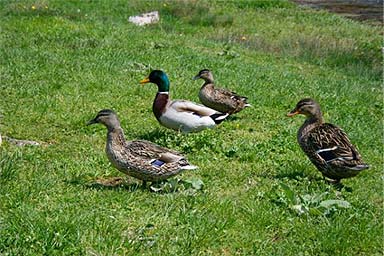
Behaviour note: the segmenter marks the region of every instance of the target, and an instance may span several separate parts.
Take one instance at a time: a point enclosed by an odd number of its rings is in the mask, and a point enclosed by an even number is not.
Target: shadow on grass
[[[352,192],[354,190],[350,187],[346,186],[340,182],[338,183],[333,183],[323,177],[311,175],[307,175],[306,173],[299,171],[295,171],[287,173],[281,173],[273,176],[273,178],[278,179],[282,179],[286,178],[294,180],[301,181],[304,179],[315,182],[324,182],[324,183],[332,185],[336,190],[340,191],[344,190],[348,192]]]
[[[327,183],[331,185],[337,190],[341,192],[343,190],[347,191],[345,192],[351,192],[349,193],[353,192],[353,188],[345,185],[340,182],[339,183],[335,183],[327,181]]]
[[[227,117],[225,121],[235,121],[239,119],[239,117],[237,116],[231,115]]]
[[[121,189],[133,192],[138,190],[147,191],[154,193],[159,193],[163,194],[166,193],[187,192],[185,191],[194,192],[203,188],[203,182],[200,180],[192,180],[170,179],[165,181],[153,182],[146,182],[142,184],[129,182],[128,180],[121,177],[112,177],[108,178],[100,178],[94,181],[88,183],[83,186],[94,189],[107,190],[121,190]]]
[[[95,180],[91,181],[79,178],[68,180],[65,182],[73,186],[83,186],[87,188],[95,189],[118,190],[125,189],[123,190],[131,191],[135,191],[139,189],[143,189],[144,190],[143,186],[141,184],[137,183],[130,182],[122,177],[112,177],[108,178],[99,178]]]
[[[310,180],[314,180],[319,181],[317,180],[322,180],[322,178],[315,176],[310,175],[309,177],[306,173],[305,173],[301,171],[296,170],[292,172],[280,173],[276,175],[274,175],[274,178],[279,179],[287,178],[290,179],[297,180],[301,180],[305,178],[309,179]]]
[[[137,183],[131,183],[129,182],[125,179],[121,177],[113,177],[109,178],[100,178],[94,181],[85,184],[85,187],[89,188],[100,189],[105,189],[109,190],[122,189],[127,190],[132,192],[137,190],[140,189],[144,190],[146,188],[141,185]]]

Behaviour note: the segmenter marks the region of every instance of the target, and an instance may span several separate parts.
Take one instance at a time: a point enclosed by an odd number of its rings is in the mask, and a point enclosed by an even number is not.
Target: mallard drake
[[[202,69],[192,80],[196,80],[200,78],[205,81],[200,90],[198,95],[201,102],[206,106],[221,112],[226,113],[233,114],[238,112],[242,110],[247,107],[251,106],[247,101],[247,97],[241,96],[233,92],[226,89],[219,88],[215,88],[215,86],[212,72],[207,69]]]
[[[369,168],[369,166],[363,162],[359,153],[353,144],[352,144],[344,131],[335,125],[328,123],[324,123],[319,104],[314,100],[310,98],[306,98],[299,101],[294,109],[286,115],[291,117],[297,114],[305,115],[307,118],[303,125],[300,128],[297,135],[298,142],[302,149],[311,161],[324,176],[330,179],[335,183],[339,183],[341,179],[353,177],[363,170]]]
[[[160,70],[153,70],[148,77],[140,81],[141,84],[148,83],[155,83],[159,88],[153,103],[153,113],[160,124],[168,128],[186,133],[191,132],[198,132],[207,128],[212,128],[223,121],[228,115],[227,113],[222,113],[210,108],[185,100],[170,100],[169,91],[170,82],[166,74]]]
[[[123,130],[121,127],[120,122],[115,112],[111,110],[106,109],[99,111],[96,117],[87,123],[89,125],[99,123],[105,125],[108,131],[107,133],[106,152],[108,158],[115,168],[128,175],[136,178],[142,180],[145,186],[146,181],[156,182],[165,180],[186,170],[196,169],[197,167],[189,164],[186,158],[178,152],[162,147],[150,142],[142,140],[126,141]]]

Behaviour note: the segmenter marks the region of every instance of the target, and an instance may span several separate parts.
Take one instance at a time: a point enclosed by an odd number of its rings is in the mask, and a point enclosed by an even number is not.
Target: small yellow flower
[[[45,9],[48,9],[48,6],[45,6]]]
[[[245,40],[248,39],[244,36],[242,36],[241,40]]]
[[[32,5],[31,8],[32,10],[36,10],[36,6]]]

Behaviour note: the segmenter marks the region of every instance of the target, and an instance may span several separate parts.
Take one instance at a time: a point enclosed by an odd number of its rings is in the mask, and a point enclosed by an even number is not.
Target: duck
[[[183,172],[184,171],[197,169],[198,167],[190,164],[184,155],[178,152],[158,145],[148,141],[142,140],[126,141],[123,130],[117,115],[113,110],[107,109],[103,109],[97,113],[96,117],[90,120],[86,125],[90,125],[99,123],[103,125],[107,128],[107,136],[105,152],[108,158],[111,163],[115,168],[129,176],[136,178],[143,181],[143,186],[146,186],[146,182],[160,182]]]
[[[207,69],[201,69],[197,75],[193,77],[193,80],[201,79],[205,80],[199,92],[198,96],[203,105],[221,112],[226,113],[230,115],[237,113],[246,108],[251,106],[251,104],[247,103],[247,97],[241,96],[236,93],[231,91],[227,89],[219,88],[215,88],[215,85],[213,75],[211,71]]]
[[[322,114],[319,104],[313,98],[304,98],[297,103],[294,109],[287,114],[288,118],[300,114],[306,116],[306,120],[297,132],[297,140],[301,148],[310,160],[317,168],[328,181],[335,184],[339,184],[342,179],[354,177],[364,170],[369,168],[368,164],[364,163],[357,149],[350,141],[347,135],[342,129],[335,125],[329,123],[325,123]]]
[[[156,84],[158,88],[158,91],[154,100],[152,108],[154,114],[159,123],[163,126],[173,130],[180,131],[183,133],[198,132],[208,128],[212,128],[224,121],[228,115],[228,113],[223,113],[196,103],[186,100],[171,100],[169,94],[170,82],[165,72],[161,70],[154,70],[150,72],[149,76],[140,81],[141,84],[150,83]]]

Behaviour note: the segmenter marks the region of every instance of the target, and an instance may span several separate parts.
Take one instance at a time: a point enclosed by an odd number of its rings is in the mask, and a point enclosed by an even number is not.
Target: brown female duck
[[[122,172],[130,176],[134,177],[143,181],[143,185],[147,181],[155,182],[165,180],[186,170],[196,169],[197,167],[189,164],[186,158],[178,152],[165,148],[144,140],[126,141],[118,118],[115,112],[111,110],[105,109],[99,112],[96,117],[88,122],[88,125],[99,123],[105,125],[108,131],[107,134],[106,153],[113,166]]]
[[[241,96],[233,92],[226,89],[219,88],[215,88],[215,86],[212,72],[207,69],[203,69],[192,79],[196,80],[200,78],[205,81],[200,90],[198,95],[201,102],[206,106],[221,112],[230,114],[230,115],[238,112],[251,105],[247,103],[247,97]]]
[[[369,166],[363,162],[359,153],[353,144],[352,145],[345,132],[337,126],[328,123],[324,123],[319,104],[314,100],[310,98],[306,98],[299,101],[294,109],[286,115],[290,117],[299,114],[305,115],[307,118],[303,125],[300,128],[297,136],[298,142],[303,150],[311,161],[324,176],[330,179],[335,183],[339,183],[341,179],[353,177],[363,170],[369,168]]]

